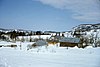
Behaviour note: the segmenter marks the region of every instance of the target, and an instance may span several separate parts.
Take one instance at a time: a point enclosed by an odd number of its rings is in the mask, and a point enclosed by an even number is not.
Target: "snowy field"
[[[80,49],[76,47],[67,49],[65,48],[58,47],[54,46],[49,46],[47,49],[44,47],[39,48],[40,50],[41,51],[37,52],[38,48],[36,48],[29,50],[30,51],[24,50],[20,50],[16,48],[5,47],[1,47],[0,50],[0,67],[100,67],[100,48],[96,48],[88,47],[84,49],[81,49],[80,47]],[[23,45],[25,44],[24,42]]]

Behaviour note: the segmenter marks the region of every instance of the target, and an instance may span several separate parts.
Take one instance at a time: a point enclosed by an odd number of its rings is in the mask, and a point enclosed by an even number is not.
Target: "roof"
[[[43,40],[38,40],[36,43],[37,46],[40,46],[47,45],[47,42]]]
[[[58,41],[63,42],[75,43],[79,43],[80,41],[80,39],[78,38],[72,38],[64,37],[60,40]]]

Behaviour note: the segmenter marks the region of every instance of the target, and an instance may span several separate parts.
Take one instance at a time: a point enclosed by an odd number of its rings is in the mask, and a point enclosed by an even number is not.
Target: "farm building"
[[[60,44],[60,47],[73,47],[78,46],[79,42],[80,44],[80,39],[78,38],[73,38],[63,37],[63,38],[59,40]]]
[[[36,45],[37,46],[43,46],[49,44],[44,40],[39,40],[35,43]]]
[[[27,50],[37,47],[42,47],[43,46],[47,47],[48,43],[44,40],[39,40],[34,43],[35,44],[29,45],[31,44],[27,45]]]
[[[65,36],[51,36],[47,41],[49,46],[49,44],[51,44],[55,45],[56,44],[60,41],[59,40],[63,38]]]

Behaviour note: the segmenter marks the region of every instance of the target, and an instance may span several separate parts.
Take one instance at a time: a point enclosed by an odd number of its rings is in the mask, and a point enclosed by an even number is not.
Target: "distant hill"
[[[39,31],[46,34],[53,33],[60,33],[64,32],[62,33],[69,32],[69,33],[72,32],[72,33],[76,31],[77,32],[84,32],[94,30],[100,29],[100,23],[96,24],[81,24],[72,28],[72,30],[68,31],[67,30],[63,32],[62,30],[62,32],[52,31],[43,31],[45,32],[41,31]],[[0,28],[0,32],[10,32],[14,31],[19,32],[23,32],[27,33],[30,32],[34,33],[35,32],[36,34],[37,31],[28,30],[20,29],[8,29]]]
[[[8,29],[0,28],[0,32],[10,32],[14,31],[19,32],[30,32],[32,30],[28,30],[18,29]]]
[[[72,28],[72,30],[77,31],[85,32],[86,31],[95,30],[100,29],[100,23],[96,24],[81,24],[77,26]]]

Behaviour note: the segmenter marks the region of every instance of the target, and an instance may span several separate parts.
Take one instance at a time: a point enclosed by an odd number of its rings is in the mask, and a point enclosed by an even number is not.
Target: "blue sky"
[[[98,0],[84,0],[86,1],[80,0],[69,0],[71,1],[67,0],[0,0],[0,26],[1,28],[18,29],[35,30],[35,31],[38,30],[43,31],[47,30],[56,31],[66,31],[71,30],[71,28],[77,25],[82,24],[96,23],[100,23],[100,1]]]

